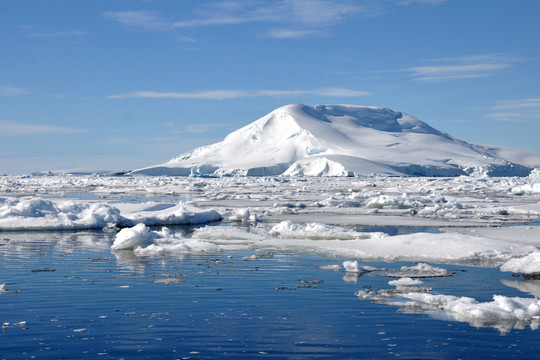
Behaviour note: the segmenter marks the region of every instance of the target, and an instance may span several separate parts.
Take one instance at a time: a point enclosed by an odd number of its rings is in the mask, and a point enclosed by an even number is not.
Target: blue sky
[[[540,153],[540,21],[540,0],[499,0],[481,1],[459,0],[297,0],[266,1],[68,0],[0,0],[0,174],[23,174],[39,170],[81,168],[106,169],[131,169],[164,162],[192,148],[220,141],[225,135],[259,118],[281,105],[292,103],[319,104],[349,104],[381,106],[408,113],[453,136],[474,143],[503,145]]]

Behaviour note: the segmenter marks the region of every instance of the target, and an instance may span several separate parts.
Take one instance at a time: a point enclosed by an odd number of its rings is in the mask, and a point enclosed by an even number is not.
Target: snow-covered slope
[[[166,163],[133,171],[132,174],[194,176],[265,175],[343,176],[376,174],[383,175],[457,176],[462,175],[527,176],[534,167],[540,167],[540,155],[501,147],[475,145],[454,138],[407,114],[384,108],[347,105],[328,105],[310,106],[296,104],[283,106],[254,122],[228,135],[222,142],[198,148],[177,157]]]

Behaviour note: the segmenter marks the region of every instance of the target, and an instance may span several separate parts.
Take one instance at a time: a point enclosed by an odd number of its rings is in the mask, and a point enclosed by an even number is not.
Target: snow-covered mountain
[[[428,125],[424,122],[410,115],[385,108],[344,105],[327,105],[311,106],[296,104],[281,107],[256,121],[228,135],[222,142],[197,148],[181,155],[163,164],[132,171],[130,174],[196,176],[219,176],[242,175],[254,176],[287,175],[321,176],[388,175],[448,176],[473,175],[506,176],[527,176],[534,167],[540,167],[540,154],[495,146],[486,146],[471,144],[457,139]]]

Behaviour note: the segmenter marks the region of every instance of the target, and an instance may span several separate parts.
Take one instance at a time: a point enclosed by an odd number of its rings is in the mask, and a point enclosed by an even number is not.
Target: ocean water
[[[504,327],[497,323],[472,324],[453,320],[443,313],[426,312],[359,299],[354,292],[364,289],[387,289],[389,279],[376,272],[356,276],[340,271],[320,269],[326,265],[337,265],[348,259],[296,252],[267,252],[241,251],[144,258],[127,251],[113,253],[109,250],[115,234],[99,231],[53,232],[0,233],[0,281],[7,291],[0,294],[0,355],[0,359],[96,359],[213,359],[217,358],[328,359],[537,359],[540,348],[539,332],[528,325]],[[490,301],[493,295],[533,297],[502,282],[526,281],[498,269],[455,265],[436,265],[455,272],[451,277],[423,279],[423,285],[438,293],[473,297],[479,301]],[[412,263],[360,262],[364,265],[394,270]]]

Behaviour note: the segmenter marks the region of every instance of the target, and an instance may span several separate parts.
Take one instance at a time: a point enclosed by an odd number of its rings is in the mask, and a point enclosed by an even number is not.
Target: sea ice
[[[377,270],[376,268],[369,266],[363,266],[359,265],[358,261],[344,261],[343,263],[343,267],[344,267],[346,272],[351,273],[363,273],[375,271]]]
[[[138,223],[143,223],[150,226],[155,225],[199,224],[221,220],[221,216],[217,211],[198,209],[187,204],[161,203],[154,202],[137,204],[123,203],[116,203],[112,204],[69,200],[53,200],[38,198],[27,199],[23,198],[0,198],[0,230],[62,230],[85,229],[98,229],[106,227],[123,227],[132,226]]]
[[[532,274],[536,275],[540,274],[540,251],[537,250],[523,257],[512,258],[505,263],[500,267],[501,271],[519,273]]]
[[[424,278],[443,277],[447,277],[452,275],[454,273],[443,268],[432,266],[428,264],[424,263],[420,263],[415,266],[408,267],[406,266],[401,267],[399,271],[390,271],[385,273],[384,276],[392,278],[410,279],[411,278]]]
[[[127,250],[131,250],[135,255],[142,256],[157,256],[169,254],[181,254],[219,251],[219,246],[205,241],[194,239],[184,238],[172,235],[168,228],[164,228],[160,231],[151,231],[145,224],[137,224],[136,226],[129,228],[122,229],[116,236],[114,242],[111,247],[112,251]]]
[[[409,277],[403,277],[396,280],[392,280],[388,282],[389,285],[394,286],[408,286],[419,285],[423,283],[421,280],[417,279],[413,279]]]

